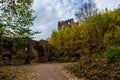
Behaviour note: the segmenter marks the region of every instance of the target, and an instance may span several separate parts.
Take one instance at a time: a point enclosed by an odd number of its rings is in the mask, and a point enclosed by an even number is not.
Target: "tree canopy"
[[[77,13],[76,11],[75,15],[77,18],[79,23],[82,21],[84,21],[89,17],[98,12],[97,11],[96,4],[92,1],[94,0],[89,0],[89,2],[84,3],[80,8],[79,6]]]
[[[2,39],[4,37],[19,38],[27,37],[30,38],[36,33],[38,32],[33,32],[30,28],[33,24],[33,20],[36,18],[31,14],[34,12],[32,8],[31,9],[33,1],[34,0],[1,0],[0,3],[0,39]]]

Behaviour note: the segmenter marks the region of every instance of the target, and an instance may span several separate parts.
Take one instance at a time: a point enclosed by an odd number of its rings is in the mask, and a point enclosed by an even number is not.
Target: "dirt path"
[[[37,72],[41,75],[39,75],[39,80],[68,80],[67,76],[66,78],[65,76],[62,72],[62,67],[64,67],[60,64],[42,64],[38,65],[39,67],[39,68]]]
[[[31,66],[31,70],[34,75],[32,78],[32,79],[29,80],[83,80],[81,79],[77,79],[77,77],[76,77],[71,74],[70,75],[70,71],[69,73],[66,69],[63,68],[67,65],[67,66],[72,63],[54,63],[50,64],[49,62],[49,64],[43,63],[42,64],[38,64],[34,65]]]
[[[65,63],[59,64],[61,63],[50,63],[52,64],[48,63],[41,63],[39,64],[34,64],[19,66],[8,66],[1,68],[0,67],[0,72],[2,72],[2,70],[6,70],[7,72],[5,73],[9,73],[14,74],[13,76],[17,78],[11,80],[13,80],[79,80],[74,78],[74,79],[73,78],[73,76],[71,79],[71,74],[69,77],[68,74],[64,68],[64,66],[69,65]]]

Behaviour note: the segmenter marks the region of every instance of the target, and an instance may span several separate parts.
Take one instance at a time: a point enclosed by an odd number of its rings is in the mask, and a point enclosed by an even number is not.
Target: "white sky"
[[[32,29],[35,30],[43,32],[37,35],[36,34],[34,39],[38,40],[43,39],[48,39],[46,38],[50,37],[51,34],[53,30],[57,30],[57,22],[59,21],[68,19],[73,18],[75,19],[75,16],[74,15],[76,11],[76,7],[77,8],[86,1],[88,0],[34,0],[33,9],[35,10],[34,15],[34,16],[38,17],[34,20],[34,27],[33,25]],[[113,9],[119,6],[117,5],[120,5],[120,0],[94,0],[97,5],[98,9],[103,10],[106,8],[114,10]]]

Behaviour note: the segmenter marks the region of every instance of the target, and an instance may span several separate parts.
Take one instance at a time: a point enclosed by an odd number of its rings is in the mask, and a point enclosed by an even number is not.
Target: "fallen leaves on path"
[[[47,79],[52,80],[78,80],[78,79],[70,75],[67,74],[70,72],[66,72],[64,67],[68,65],[68,62],[67,64],[65,63],[59,64],[61,63],[46,63],[44,64],[32,64],[28,65],[16,66],[8,66],[0,67],[0,80],[49,80]]]
[[[35,76],[36,78],[36,75],[34,71],[32,71],[33,69],[32,68],[34,67],[26,65],[24,66],[8,66],[0,67],[0,79],[3,80],[1,79],[5,80],[34,80]],[[33,79],[32,79],[32,78],[33,78]]]

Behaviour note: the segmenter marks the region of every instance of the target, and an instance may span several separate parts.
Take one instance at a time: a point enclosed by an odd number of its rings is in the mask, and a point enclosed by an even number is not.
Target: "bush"
[[[0,80],[7,80],[7,76],[5,75],[1,75],[0,78]]]
[[[38,54],[37,50],[35,50],[33,51],[34,55],[33,53],[34,58],[32,62],[36,62],[38,58]]]
[[[108,46],[107,49],[106,59],[107,63],[115,63],[117,57],[116,56],[116,52],[117,54],[116,48],[112,46]]]

